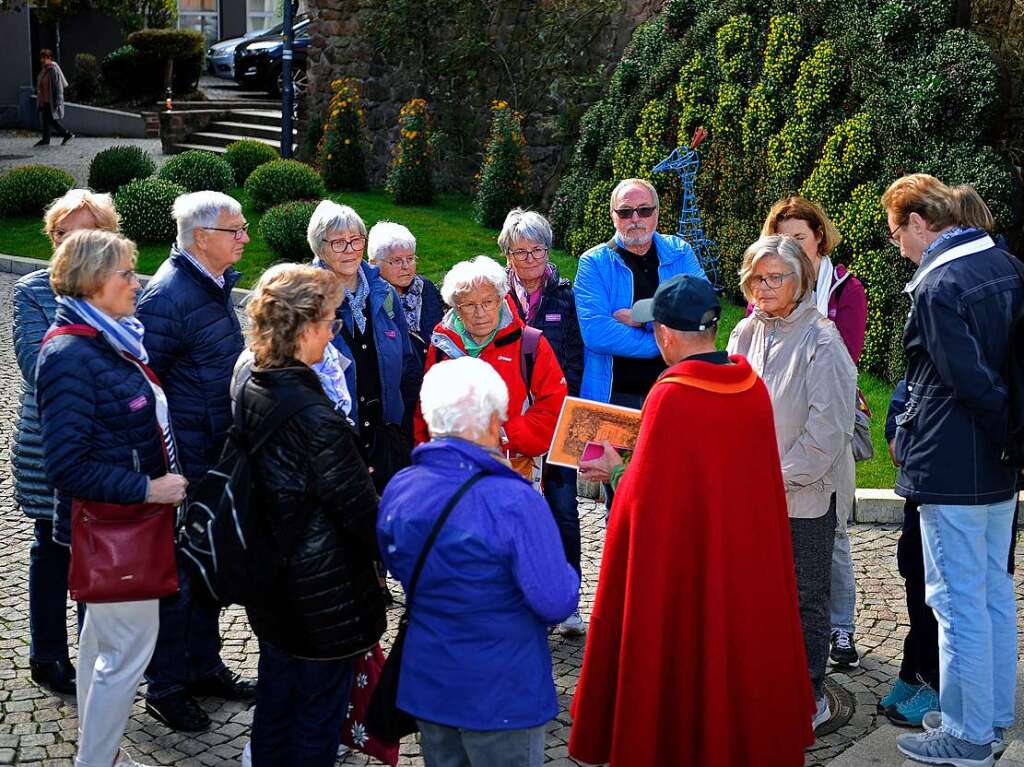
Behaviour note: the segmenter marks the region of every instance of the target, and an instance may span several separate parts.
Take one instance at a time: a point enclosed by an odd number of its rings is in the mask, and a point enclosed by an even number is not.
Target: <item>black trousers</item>
[[[916,685],[923,681],[937,692],[939,688],[938,626],[933,611],[925,602],[925,572],[918,503],[907,500],[904,506],[904,519],[900,538],[897,545],[897,562],[899,573],[904,579],[910,629],[904,640],[903,658],[899,676],[906,683]]]
[[[55,129],[62,138],[71,135],[69,131],[61,125],[61,123],[54,118],[51,110],[48,106],[44,106],[40,111],[42,127],[42,141],[49,143],[51,136],[51,131]]]

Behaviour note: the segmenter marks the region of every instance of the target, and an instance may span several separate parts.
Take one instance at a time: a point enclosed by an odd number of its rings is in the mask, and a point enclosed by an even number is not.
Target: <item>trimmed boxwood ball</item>
[[[155,163],[148,153],[136,146],[125,145],[111,147],[96,154],[90,164],[89,170],[88,185],[93,191],[114,193],[122,186],[131,181],[152,175],[155,171]]]
[[[168,160],[160,170],[158,176],[167,181],[180,185],[187,192],[210,191],[225,192],[234,186],[234,174],[230,165],[222,158],[212,153],[200,150],[189,150]]]
[[[245,139],[231,143],[227,146],[224,158],[232,168],[236,186],[242,186],[254,170],[261,165],[279,158],[279,150],[263,142],[251,139]]]
[[[175,199],[187,191],[181,186],[158,177],[150,177],[130,182],[122,187],[115,195],[115,207],[120,216],[122,233],[132,240],[146,242],[165,242],[175,239],[177,231],[171,212]]]
[[[310,219],[318,203],[310,201],[299,201],[280,204],[268,210],[260,221],[260,232],[270,249],[282,260],[293,262],[304,262],[309,260],[312,254],[308,244],[306,234]]]
[[[244,188],[256,210],[260,212],[280,203],[296,200],[320,199],[326,196],[326,189],[323,181],[317,172],[310,166],[295,160],[278,159],[259,166],[251,174],[245,183]]]
[[[76,186],[75,179],[65,171],[52,167],[40,165],[30,165],[14,169],[0,177],[0,215],[6,216],[23,215],[42,215],[46,206]]]

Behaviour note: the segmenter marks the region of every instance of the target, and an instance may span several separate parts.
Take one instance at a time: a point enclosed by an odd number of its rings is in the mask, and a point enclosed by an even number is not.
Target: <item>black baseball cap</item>
[[[677,275],[659,285],[652,298],[640,300],[634,303],[631,311],[633,320],[637,322],[656,321],[675,330],[695,332],[709,329],[717,325],[721,311],[719,299],[711,285],[704,278],[688,275]]]

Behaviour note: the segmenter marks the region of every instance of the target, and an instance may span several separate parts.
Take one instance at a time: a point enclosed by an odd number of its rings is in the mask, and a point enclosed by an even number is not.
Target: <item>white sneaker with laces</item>
[[[994,730],[995,739],[991,742],[992,756],[998,759],[1007,750],[1008,746],[1004,728],[995,727]],[[922,720],[922,726],[925,731],[930,731],[942,728],[942,716],[940,711],[930,711],[925,714]]]
[[[577,611],[559,625],[559,630],[563,635],[572,636],[583,636],[586,632],[586,625],[581,616],[579,611]]]
[[[822,724],[828,721],[831,717],[831,712],[827,698],[824,696],[817,701],[817,706],[816,711],[812,719],[812,728],[816,729]]]

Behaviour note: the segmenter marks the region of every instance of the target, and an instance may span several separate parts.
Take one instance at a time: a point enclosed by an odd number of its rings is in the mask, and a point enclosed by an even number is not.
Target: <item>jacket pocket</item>
[[[920,408],[920,396],[916,395],[909,398],[904,412],[897,415],[895,421],[897,427],[894,439],[894,457],[899,466],[905,465],[907,441],[912,430]]]

